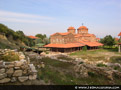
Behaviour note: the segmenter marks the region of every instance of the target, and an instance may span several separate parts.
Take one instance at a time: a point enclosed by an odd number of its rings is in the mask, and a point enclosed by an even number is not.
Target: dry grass
[[[90,61],[100,61],[111,62],[111,57],[115,57],[113,56],[118,57],[120,57],[121,55],[121,53],[118,53],[118,51],[111,49],[112,50],[108,49],[96,49],[98,50],[94,50],[82,51],[78,51],[70,54],[70,56],[75,57],[81,58],[84,59],[88,59]]]

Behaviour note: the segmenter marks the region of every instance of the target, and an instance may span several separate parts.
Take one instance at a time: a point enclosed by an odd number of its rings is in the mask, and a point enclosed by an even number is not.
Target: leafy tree
[[[116,44],[115,41],[115,39],[110,35],[105,36],[102,40],[101,38],[100,42],[102,43],[106,46],[112,46]]]
[[[47,37],[44,33],[44,35],[40,34],[36,34],[38,35],[34,35],[37,37],[42,39],[42,40]]]

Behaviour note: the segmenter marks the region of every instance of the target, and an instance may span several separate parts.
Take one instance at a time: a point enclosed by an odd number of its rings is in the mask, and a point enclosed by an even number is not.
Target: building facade
[[[66,50],[69,51],[69,50],[71,51],[75,51],[71,49],[74,48],[75,48],[76,51],[78,47],[78,51],[79,49],[80,51],[83,46],[87,46],[92,48],[93,47],[98,48],[96,47],[104,45],[98,42],[97,43],[97,39],[95,35],[93,34],[88,33],[88,28],[85,26],[81,26],[77,29],[77,33],[76,34],[76,29],[74,27],[70,27],[66,30],[68,31],[64,33],[58,33],[60,32],[55,33],[50,36],[50,44],[49,44],[44,47],[48,47],[51,48],[52,52],[54,48],[54,51],[61,51],[65,52]],[[68,50],[66,49],[70,49]]]

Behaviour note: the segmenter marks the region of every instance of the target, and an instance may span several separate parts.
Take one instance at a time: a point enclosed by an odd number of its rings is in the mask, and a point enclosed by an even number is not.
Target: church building
[[[70,27],[66,30],[68,31],[64,33],[58,33],[60,32],[55,33],[50,36],[50,44],[43,46],[49,48],[50,48],[51,51],[60,52],[72,52],[77,50],[81,50],[83,48],[81,47],[87,46],[88,49],[96,49],[100,46],[102,46],[104,45],[98,42],[97,43],[97,39],[95,35],[93,34],[88,33],[88,28],[85,26],[81,26],[77,29],[77,33],[76,34],[76,29],[74,27]]]

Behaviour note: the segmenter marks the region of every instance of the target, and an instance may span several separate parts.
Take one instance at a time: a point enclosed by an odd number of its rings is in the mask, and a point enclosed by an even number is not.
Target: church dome
[[[81,26],[77,29],[89,29],[85,26]]]
[[[71,27],[68,28],[68,30],[70,30],[75,29],[75,28],[71,26]]]

